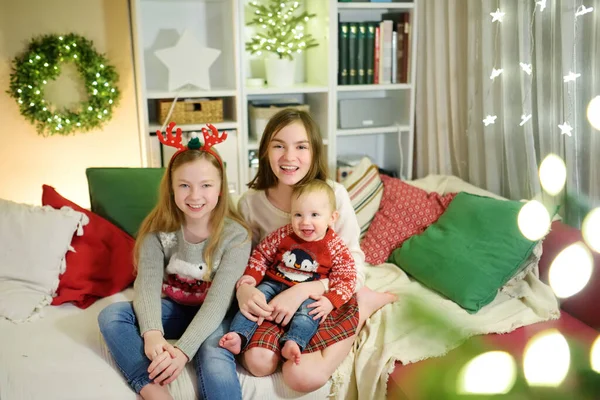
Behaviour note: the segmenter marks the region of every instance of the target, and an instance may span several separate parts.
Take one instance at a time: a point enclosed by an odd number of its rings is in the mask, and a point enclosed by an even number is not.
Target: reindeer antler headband
[[[191,138],[185,147],[182,143],[182,132],[181,128],[177,128],[175,136],[173,136],[173,128],[176,126],[175,122],[170,122],[166,129],[166,138],[161,130],[157,130],[157,135],[160,142],[167,146],[173,147],[179,150],[172,156],[168,166],[170,167],[174,159],[181,153],[188,150],[197,150],[209,153],[217,159],[222,169],[223,169],[223,163],[220,157],[212,148],[213,146],[226,140],[227,136],[227,132],[219,132],[217,128],[210,124],[202,128],[202,132],[204,139],[204,144],[202,145],[197,137]]]

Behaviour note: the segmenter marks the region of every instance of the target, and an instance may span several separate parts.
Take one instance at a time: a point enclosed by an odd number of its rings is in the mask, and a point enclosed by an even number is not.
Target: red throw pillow
[[[561,308],[572,316],[580,320],[593,328],[600,331],[600,314],[597,310],[597,306],[600,302],[600,253],[592,251],[594,263],[594,268],[590,280],[584,288],[574,296],[561,300]],[[554,221],[550,231],[542,243],[543,251],[539,264],[539,268],[540,278],[543,282],[548,283],[549,270],[552,263],[560,252],[572,244],[578,242],[584,242],[582,234],[580,230],[565,224],[559,221]]]
[[[378,210],[364,238],[361,243],[361,247],[365,253],[367,262],[374,265],[383,263],[388,259],[392,251],[401,246],[403,242],[413,235],[421,233],[439,218],[456,195],[455,193],[440,195],[434,192],[430,193],[410,185],[399,179],[390,177],[382,174],[380,176],[384,186],[382,199]]]
[[[67,302],[72,302],[77,306],[84,309],[88,307],[100,298],[108,296],[123,290],[133,282],[134,278],[132,255],[135,241],[132,237],[103,218],[62,197],[52,186],[43,185],[42,203],[58,209],[64,206],[68,206],[87,215],[90,221],[88,225],[84,226],[84,236],[73,236],[71,244],[75,251],[68,251],[66,255],[66,272],[61,275],[56,296],[51,304],[58,305]]]

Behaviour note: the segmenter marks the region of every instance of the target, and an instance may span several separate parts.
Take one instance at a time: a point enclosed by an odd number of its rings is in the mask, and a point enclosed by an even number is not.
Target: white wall
[[[129,14],[127,0],[0,0],[0,198],[31,204],[41,204],[41,184],[53,185],[62,195],[84,207],[90,207],[85,172],[86,167],[107,166],[137,167],[141,164]],[[12,58],[24,50],[32,37],[43,34],[63,34],[71,32],[82,35],[93,41],[97,51],[106,55],[119,74],[119,86],[122,95],[120,104],[115,110],[113,118],[100,130],[64,136],[41,137],[37,134],[34,127],[20,115],[16,101],[7,95]],[[48,89],[46,99],[57,104],[65,104],[79,101],[78,84],[79,77],[73,71],[65,71]]]

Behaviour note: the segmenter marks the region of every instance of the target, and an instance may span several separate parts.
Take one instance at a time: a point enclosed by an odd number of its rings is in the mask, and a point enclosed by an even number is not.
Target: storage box
[[[378,98],[374,99],[345,99],[339,101],[339,119],[338,124],[341,129],[363,128],[374,127],[389,126],[394,124],[394,115],[398,114],[399,110],[394,110],[392,101],[387,98]]]
[[[223,99],[203,99],[179,99],[174,106],[173,111],[169,119],[169,122],[173,121],[180,125],[187,124],[192,124],[215,123],[223,121]],[[173,102],[172,100],[164,100],[160,99],[158,103],[157,111],[159,123],[163,125]]]
[[[259,141],[266,126],[271,117],[283,109],[287,108],[291,108],[302,111],[309,112],[310,110],[310,106],[305,104],[291,103],[265,104],[250,103],[248,108],[250,129],[250,138]]]

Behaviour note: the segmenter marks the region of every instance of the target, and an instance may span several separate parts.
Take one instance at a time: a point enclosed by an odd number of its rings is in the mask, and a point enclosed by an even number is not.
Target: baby
[[[252,253],[244,274],[236,284],[236,288],[244,284],[255,286],[264,294],[267,303],[285,289],[300,282],[329,279],[329,291],[318,300],[308,299],[303,302],[292,318],[287,331],[282,338],[282,356],[299,364],[301,353],[316,332],[320,321],[324,321],[333,308],[339,307],[347,302],[354,292],[356,281],[356,272],[353,257],[344,242],[331,228],[337,217],[334,190],[323,180],[314,180],[307,184],[293,189],[291,209],[291,223],[266,236],[258,245]],[[233,320],[229,332],[220,339],[219,345],[235,354],[239,354],[257,329],[258,323],[247,318],[242,312],[238,311]]]

